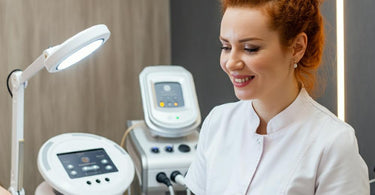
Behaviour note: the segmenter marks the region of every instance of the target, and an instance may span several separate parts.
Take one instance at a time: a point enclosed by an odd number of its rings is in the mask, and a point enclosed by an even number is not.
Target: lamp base
[[[62,194],[57,192],[53,189],[53,188],[44,181],[40,184],[38,186],[35,191],[35,195],[55,195]]]
[[[9,189],[10,194],[13,195],[25,195],[25,192],[23,188],[22,190],[18,192],[11,189]]]

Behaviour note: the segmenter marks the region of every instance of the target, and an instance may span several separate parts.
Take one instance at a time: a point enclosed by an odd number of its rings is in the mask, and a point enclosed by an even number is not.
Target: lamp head
[[[89,55],[101,46],[109,39],[110,32],[105,24],[99,24],[91,27],[75,35],[67,40],[61,44],[47,49],[43,52],[44,58],[44,64],[47,70],[52,73],[60,71],[73,65],[83,59]]]

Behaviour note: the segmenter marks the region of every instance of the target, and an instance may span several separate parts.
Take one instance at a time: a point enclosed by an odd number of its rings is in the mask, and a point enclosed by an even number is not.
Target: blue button
[[[152,147],[151,150],[151,152],[155,153],[159,153],[160,152],[158,147]]]
[[[166,151],[171,153],[172,151],[173,153],[173,147],[171,146],[166,146],[165,149]]]

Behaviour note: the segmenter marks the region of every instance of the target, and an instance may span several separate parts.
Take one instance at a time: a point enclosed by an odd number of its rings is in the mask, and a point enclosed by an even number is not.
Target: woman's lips
[[[244,87],[250,83],[255,77],[256,76],[233,76],[233,77],[232,81],[234,86],[237,87]]]

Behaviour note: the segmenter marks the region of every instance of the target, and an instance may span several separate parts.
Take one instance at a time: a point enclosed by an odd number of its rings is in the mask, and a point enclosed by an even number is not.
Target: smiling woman
[[[236,96],[240,101],[215,107],[204,121],[201,131],[196,156],[186,176],[186,184],[196,194],[298,195],[329,195],[334,194],[369,195],[369,185],[367,167],[359,154],[357,142],[353,128],[339,119],[324,107],[311,98],[309,94],[314,88],[316,71],[320,64],[324,42],[322,17],[320,13],[320,0],[223,0],[223,14],[220,31],[220,39],[222,46],[220,61],[221,67],[232,82]]]

